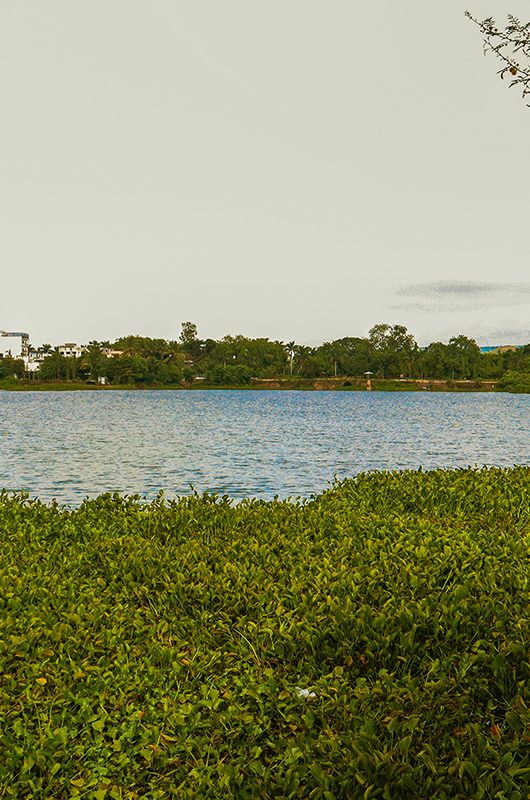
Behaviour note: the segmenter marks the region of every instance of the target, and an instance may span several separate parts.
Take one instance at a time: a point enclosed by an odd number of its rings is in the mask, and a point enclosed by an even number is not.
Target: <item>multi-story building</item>
[[[44,359],[49,355],[48,351],[42,348],[34,348],[30,346],[27,355],[23,357],[26,372],[31,373],[38,372]]]
[[[58,347],[58,349],[61,355],[65,357],[74,357],[78,358],[82,356],[87,351],[87,347],[83,345],[79,345],[75,343],[66,343]]]

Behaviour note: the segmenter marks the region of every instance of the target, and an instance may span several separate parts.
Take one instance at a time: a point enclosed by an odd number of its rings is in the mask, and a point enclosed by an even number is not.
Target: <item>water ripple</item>
[[[153,498],[161,488],[169,497],[208,490],[241,497],[308,496],[325,488],[333,481],[365,470],[527,464],[530,460],[530,397],[523,395],[477,394],[278,392],[255,391],[121,392],[14,393],[0,392],[0,486],[12,491],[24,490],[43,499],[76,505],[86,496],[117,490]]]

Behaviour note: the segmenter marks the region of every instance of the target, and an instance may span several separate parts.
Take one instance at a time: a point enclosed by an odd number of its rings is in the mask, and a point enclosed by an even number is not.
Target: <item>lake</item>
[[[441,393],[256,391],[125,391],[0,393],[0,487],[12,491],[24,490],[44,500],[76,505],[85,497],[109,491],[137,493],[152,499],[161,488],[170,497],[206,490],[229,494],[235,498],[307,497],[326,488],[336,477],[343,478],[367,470],[530,464],[530,395]]]

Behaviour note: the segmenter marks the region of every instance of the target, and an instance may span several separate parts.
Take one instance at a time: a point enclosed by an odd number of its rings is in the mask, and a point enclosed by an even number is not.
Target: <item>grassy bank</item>
[[[530,522],[530,468],[495,470],[365,475],[343,483],[306,503],[248,501],[232,507],[227,498],[199,497],[145,505],[132,498],[103,496],[72,511],[0,494],[0,719],[0,796],[7,798],[344,798],[527,798],[530,784],[529,526]]]
[[[62,381],[14,380],[12,381],[0,381],[0,390],[24,392],[54,392],[77,391],[99,391],[128,390],[136,390],[140,391],[149,389],[174,390],[183,388],[182,386],[173,384],[165,385],[160,384],[152,385],[139,384],[121,385],[102,385],[80,381]]]

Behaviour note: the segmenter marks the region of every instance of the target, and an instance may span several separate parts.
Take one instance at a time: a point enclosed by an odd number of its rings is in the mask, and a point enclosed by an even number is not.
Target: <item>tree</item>
[[[448,360],[451,373],[451,377],[463,379],[475,378],[478,376],[480,359],[481,354],[480,349],[475,340],[463,335],[450,338],[448,348]]]
[[[286,366],[287,355],[283,344],[276,341],[271,341],[267,338],[248,338],[241,335],[227,335],[221,340],[215,343],[213,348],[209,347],[207,342],[201,344],[204,348],[204,360],[200,363],[206,373],[210,371],[216,366],[243,365],[249,369],[251,375],[257,377],[272,377],[283,373]]]
[[[314,356],[315,352],[315,349],[311,347],[303,345],[295,345],[294,350],[295,351],[294,355],[297,365],[296,371],[298,375],[308,378],[316,377],[318,374],[318,363]]]
[[[451,367],[449,346],[441,342],[432,342],[421,352],[420,357],[421,377],[433,379],[442,379],[451,377],[450,372]]]
[[[196,325],[189,321],[181,323],[181,331],[179,339],[182,350],[193,360],[200,358],[202,350],[203,342],[198,338]]]
[[[294,341],[291,341],[285,344],[285,350],[288,357],[289,363],[289,373],[291,377],[293,373],[293,367],[294,357],[296,352],[295,347],[296,346]]]
[[[413,337],[404,325],[392,325],[381,323],[374,326],[369,332],[369,340],[374,352],[376,368],[382,377],[397,377],[404,373],[411,374],[413,370],[415,356],[418,350],[418,346]]]
[[[503,28],[499,28],[493,18],[488,18],[482,21],[476,19],[467,11],[466,16],[474,22],[479,28],[484,37],[484,53],[493,52],[503,65],[498,72],[502,79],[506,76],[510,77],[510,86],[520,86],[523,98],[530,94],[530,22],[523,23],[516,17],[508,14],[508,24]]]
[[[197,326],[193,323],[189,321],[181,323],[180,343],[185,344],[189,344],[196,341],[198,339],[198,335]]]
[[[480,359],[479,372],[481,378],[492,380],[500,378],[506,370],[506,353],[495,351],[491,352],[481,353]]]
[[[44,358],[39,371],[39,376],[45,380],[58,380],[66,378],[67,368],[67,360],[60,352],[57,346],[52,352]]]
[[[230,364],[227,365],[217,364],[207,372],[207,379],[208,383],[218,385],[246,385],[251,383],[251,372],[249,368],[244,365]]]
[[[89,342],[86,352],[82,356],[80,365],[81,369],[84,373],[89,375],[92,380],[96,379],[100,376],[106,375],[107,360],[102,351],[101,344],[97,341],[94,340]]]
[[[0,379],[7,378],[14,376],[18,378],[24,377],[25,369],[24,361],[21,359],[16,359],[9,356],[6,356],[0,359]]]
[[[323,343],[316,351],[326,366],[324,373],[338,375],[363,375],[366,371],[371,370],[373,363],[372,348],[368,339],[355,337],[344,337],[337,340]]]
[[[79,366],[79,359],[75,356],[71,356],[66,358],[65,359],[65,377],[69,380],[76,380],[78,376]]]

